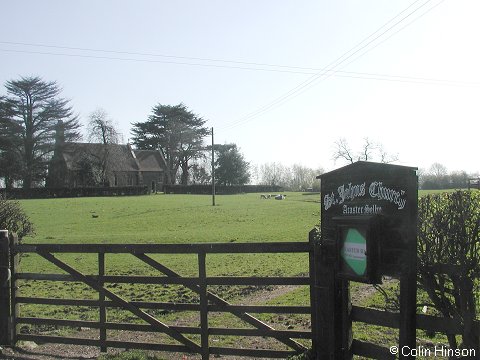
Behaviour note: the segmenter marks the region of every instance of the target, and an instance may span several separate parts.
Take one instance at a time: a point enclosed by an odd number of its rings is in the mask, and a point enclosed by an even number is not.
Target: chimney
[[[62,145],[65,141],[64,125],[62,120],[58,120],[57,124],[55,126],[55,144],[58,145]]]

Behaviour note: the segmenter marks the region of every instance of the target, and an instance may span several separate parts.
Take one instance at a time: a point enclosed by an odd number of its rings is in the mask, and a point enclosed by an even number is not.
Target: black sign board
[[[412,258],[416,260],[416,230],[418,182],[415,168],[395,165],[366,162],[358,162],[319,176],[321,180],[321,230],[323,238],[335,243],[336,251],[337,277],[362,282],[379,283],[382,275],[399,276],[403,268],[407,267]]]

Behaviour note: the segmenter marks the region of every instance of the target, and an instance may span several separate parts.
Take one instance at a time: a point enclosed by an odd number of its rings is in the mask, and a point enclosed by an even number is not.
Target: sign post
[[[9,333],[10,303],[10,279],[9,256],[10,256],[8,231],[4,230],[0,230],[0,345],[9,345]]]
[[[368,162],[358,162],[319,176],[321,180],[321,237],[318,243],[324,254],[316,271],[316,286],[323,289],[323,297],[322,307],[318,308],[316,318],[322,320],[329,320],[318,326],[321,332],[335,334],[332,346],[327,349],[320,348],[316,355],[318,359],[351,359],[354,351],[352,348],[353,338],[351,327],[349,281],[377,284],[381,283],[382,276],[386,275],[400,279],[400,314],[399,347],[408,346],[415,349],[416,333],[415,319],[416,313],[416,247],[417,225],[418,183],[416,168]],[[328,284],[332,288],[328,291],[323,288]]]

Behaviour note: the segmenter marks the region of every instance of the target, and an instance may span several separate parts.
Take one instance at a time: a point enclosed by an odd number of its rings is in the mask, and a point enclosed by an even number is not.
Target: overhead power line
[[[336,70],[324,68],[325,69],[295,66],[281,65],[264,64],[249,62],[239,62],[227,60],[211,60],[214,61],[219,61],[235,63],[254,64],[265,66],[296,69],[299,70],[287,70],[249,67],[245,67],[222,65],[218,65],[183,62],[142,59],[113,57],[107,56],[100,56],[79,54],[57,53],[24,50],[0,49],[0,51],[7,52],[23,53],[58,56],[75,57],[111,60],[142,62],[155,62],[178,65],[206,66],[254,71],[282,72],[304,75],[315,75],[321,72],[326,75],[346,78],[370,80],[383,81],[412,83],[423,84],[432,84],[450,86],[479,86],[480,82],[474,82],[445,79],[440,79],[419,77],[384,74],[360,72],[346,71]],[[0,43],[6,43],[1,41]]]
[[[309,72],[305,71],[268,68],[259,68],[243,66],[225,65],[201,63],[161,60],[142,58],[135,58],[119,57],[95,55],[67,53],[52,52],[28,50],[6,49],[0,47],[0,51],[5,52],[21,53],[42,55],[55,56],[69,57],[86,58],[106,60],[111,60],[133,62],[159,63],[166,64],[182,65],[206,67],[235,69],[259,71],[276,72],[303,74],[312,74],[312,68]],[[264,64],[263,66],[276,66],[278,65],[268,65]],[[280,67],[287,68],[287,66],[277,66]],[[210,60],[213,61],[224,61],[222,60]],[[235,63],[234,61],[230,61],[231,63]],[[303,69],[308,70],[308,67]],[[188,59],[194,59],[193,57]],[[299,66],[297,69],[301,69]]]
[[[284,65],[264,63],[233,60],[220,59],[197,57],[191,57],[174,55],[153,53],[112,50],[104,49],[99,49],[78,47],[74,47],[54,45],[34,43],[17,42],[7,41],[0,41],[0,44],[19,46],[24,46],[48,48],[66,50],[100,53],[106,53],[122,55],[131,55],[147,57],[152,57],[167,58],[187,60],[211,62],[237,64],[241,65],[262,66],[293,69],[312,70],[317,71],[320,69],[304,67]],[[121,58],[111,58],[114,59],[123,59]],[[56,54],[54,53],[45,53],[48,54]]]
[[[401,31],[415,22],[431,11],[445,1],[446,0],[441,0],[436,4],[435,4],[420,15],[408,23],[385,38],[374,46],[368,49],[357,57],[352,60],[348,63],[343,66],[342,69],[346,67],[350,64],[355,61],[359,58],[363,56],[367,53],[379,46]]]
[[[263,106],[239,119],[219,128],[220,131],[230,129],[243,124],[279,106],[289,100],[299,95],[305,91],[315,83],[320,80],[324,80],[337,72],[337,68],[355,55],[364,50],[379,39],[431,2],[432,0],[423,1],[419,6],[414,6],[421,1],[416,0],[403,10],[371,34],[358,43],[358,44],[346,52],[327,66],[324,71],[319,72],[269,103]],[[355,60],[362,56],[360,54]]]
[[[156,63],[191,66],[234,69],[254,71],[274,72],[310,75],[310,77],[298,85],[269,103],[246,115],[219,128],[219,130],[225,130],[239,126],[277,107],[303,93],[317,82],[322,81],[332,76],[344,78],[436,85],[451,86],[480,86],[479,82],[473,82],[394,75],[345,71],[341,70],[380,45],[439,5],[443,0],[428,9],[404,26],[392,32],[400,24],[425,7],[431,0],[416,0],[403,10],[338,58],[322,69],[317,68],[232,60],[197,57],[180,56],[147,52],[139,52],[89,48],[22,42],[0,41],[1,45],[65,50],[69,52],[56,52],[20,49],[0,49],[1,52],[25,53],[52,56],[58,56],[120,61]]]

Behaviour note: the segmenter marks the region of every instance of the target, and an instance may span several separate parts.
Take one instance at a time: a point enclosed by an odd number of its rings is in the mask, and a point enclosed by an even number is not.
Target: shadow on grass
[[[313,202],[316,203],[320,203],[321,201],[320,196],[320,192],[306,192],[301,194],[302,196],[294,200],[296,201],[309,203]]]

